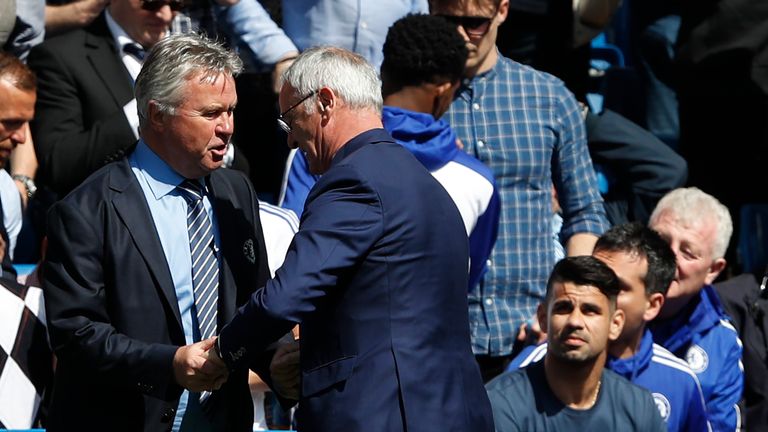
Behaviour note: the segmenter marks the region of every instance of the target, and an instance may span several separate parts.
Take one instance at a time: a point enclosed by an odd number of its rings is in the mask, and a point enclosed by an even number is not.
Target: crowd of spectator
[[[756,0],[673,1],[553,0],[0,0],[0,428],[175,430],[255,430],[296,427],[300,430],[575,430],[768,431],[768,325],[765,321],[768,236],[750,218],[755,208],[768,208],[768,79],[768,2]],[[622,59],[606,69],[589,40],[600,32]],[[736,244],[743,237],[757,238],[758,252]]]

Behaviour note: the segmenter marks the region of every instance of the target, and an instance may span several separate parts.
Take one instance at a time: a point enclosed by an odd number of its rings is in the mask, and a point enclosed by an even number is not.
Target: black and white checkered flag
[[[50,381],[52,374],[52,356],[46,326],[43,294],[41,288],[27,287],[5,279],[0,279],[0,429],[23,429],[32,427],[35,421],[45,387]]]

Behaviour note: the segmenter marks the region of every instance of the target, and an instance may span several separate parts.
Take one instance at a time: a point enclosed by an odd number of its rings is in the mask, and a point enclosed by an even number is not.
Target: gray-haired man
[[[50,430],[90,429],[141,430],[250,430],[253,417],[245,369],[226,379],[216,362],[202,358],[219,329],[256,287],[263,285],[269,275],[256,197],[244,174],[219,168],[233,131],[232,112],[237,102],[233,77],[242,69],[239,59],[231,52],[197,35],[168,37],[154,45],[135,83],[142,138],[128,157],[103,167],[52,208],[49,218],[49,248],[44,279],[50,333],[58,364],[48,426]]]

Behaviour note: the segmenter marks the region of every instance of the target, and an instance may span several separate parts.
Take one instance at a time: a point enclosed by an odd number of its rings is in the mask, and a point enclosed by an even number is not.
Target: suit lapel
[[[121,60],[112,35],[102,13],[93,24],[92,32],[87,32],[85,41],[86,55],[95,72],[99,76],[110,93],[115,103],[119,106],[123,106],[134,97],[132,89],[133,81],[130,75]]]
[[[151,214],[142,190],[130,169],[128,162],[124,159],[119,164],[120,169],[112,171],[109,187],[118,192],[112,201],[115,210],[136,244],[136,248],[142,256],[147,266],[174,316],[179,328],[182,329],[179,307],[174,285],[160,241],[153,223]]]
[[[219,255],[220,274],[219,279],[218,322],[218,328],[221,329],[235,313],[237,289],[232,270],[232,260],[234,256],[235,243],[237,238],[237,233],[231,232],[232,226],[227,222],[233,220],[231,199],[227,199],[233,192],[221,181],[217,181],[217,176],[210,175],[207,180],[210,191],[210,196],[220,236],[221,251]]]

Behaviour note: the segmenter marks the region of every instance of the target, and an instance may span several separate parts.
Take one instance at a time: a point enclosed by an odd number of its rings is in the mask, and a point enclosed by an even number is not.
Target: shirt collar
[[[374,144],[380,142],[385,142],[396,143],[387,131],[382,128],[376,128],[364,132],[354,137],[338,150],[334,156],[331,163],[331,167],[337,164],[347,156],[367,144]]]
[[[117,48],[122,55],[123,53],[123,46],[127,44],[132,43],[139,44],[129,36],[125,31],[111,16],[108,10],[105,10],[105,16],[107,25],[112,35]]]
[[[498,52],[498,48],[494,47],[497,51],[497,60],[491,69],[476,75],[470,78],[466,78],[462,80],[462,84],[457,94],[464,99],[469,100],[474,86],[480,81],[490,80],[496,77],[503,61],[502,54]]]
[[[160,199],[174,190],[185,178],[176,172],[150,148],[147,145],[143,140],[140,139],[131,157],[135,166],[141,171],[155,199]]]

